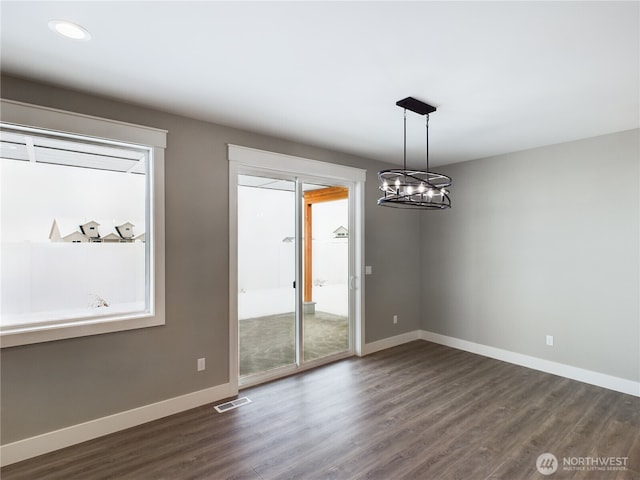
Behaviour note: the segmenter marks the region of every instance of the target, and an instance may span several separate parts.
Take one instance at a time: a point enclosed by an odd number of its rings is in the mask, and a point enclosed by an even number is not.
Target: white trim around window
[[[149,167],[150,187],[148,199],[149,205],[148,234],[149,249],[147,267],[150,271],[148,284],[150,308],[146,312],[108,316],[100,316],[75,320],[63,319],[57,322],[37,325],[3,326],[0,317],[0,344],[2,348],[36,343],[161,325],[165,324],[165,260],[164,209],[164,152],[167,132],[163,130],[116,121],[8,100],[0,99],[0,119],[3,124],[25,129],[45,130],[62,134],[146,147],[151,153],[152,160]]]

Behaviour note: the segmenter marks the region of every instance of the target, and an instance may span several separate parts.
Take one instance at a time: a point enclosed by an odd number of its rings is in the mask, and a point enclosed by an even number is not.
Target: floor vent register
[[[226,412],[247,404],[252,402],[248,397],[241,397],[234,400],[218,405],[214,407],[218,413]]]

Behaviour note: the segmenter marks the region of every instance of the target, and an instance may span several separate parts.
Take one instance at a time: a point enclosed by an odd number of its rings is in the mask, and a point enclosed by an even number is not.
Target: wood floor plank
[[[140,426],[3,468],[0,472],[2,480],[34,480],[167,479],[260,480],[285,479],[305,480],[496,479],[551,479],[640,480],[640,399],[567,379],[422,341],[416,341],[362,358],[352,358],[242,391],[253,403],[219,415],[210,404]],[[628,456],[628,468],[623,471],[561,471],[548,478],[537,472],[535,463],[537,456],[548,451],[562,456]]]

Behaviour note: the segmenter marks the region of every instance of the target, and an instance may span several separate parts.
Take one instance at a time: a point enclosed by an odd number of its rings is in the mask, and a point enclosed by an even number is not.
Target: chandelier
[[[378,205],[402,208],[410,208],[430,210],[451,208],[451,202],[448,188],[453,183],[450,176],[429,171],[429,114],[436,111],[436,108],[412,97],[408,97],[395,103],[404,109],[404,160],[402,169],[388,169],[378,172],[379,188],[384,195],[378,199]],[[407,110],[426,116],[426,170],[419,170],[407,169]]]

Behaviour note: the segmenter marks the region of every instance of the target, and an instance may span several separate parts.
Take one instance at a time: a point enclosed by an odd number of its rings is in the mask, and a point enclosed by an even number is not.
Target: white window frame
[[[149,170],[151,191],[149,193],[151,218],[149,222],[151,235],[146,240],[150,246],[148,266],[150,273],[149,312],[77,319],[63,319],[55,323],[34,326],[24,325],[3,327],[0,318],[0,348],[8,347],[156,326],[165,324],[165,244],[164,221],[164,154],[167,131],[60,110],[3,99],[0,99],[0,122],[13,126],[46,130],[71,135],[88,137],[115,142],[135,144],[149,148],[152,154]]]

